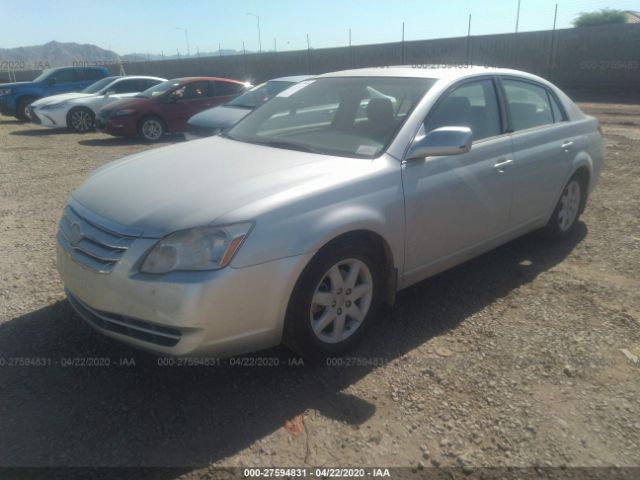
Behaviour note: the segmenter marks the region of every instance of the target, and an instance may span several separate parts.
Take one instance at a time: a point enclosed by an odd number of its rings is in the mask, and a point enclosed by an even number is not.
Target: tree
[[[605,9],[601,9],[600,11],[590,12],[583,12],[575,19],[573,23],[575,27],[581,27],[614,24],[621,24],[626,23],[627,20],[625,12],[621,10]]]

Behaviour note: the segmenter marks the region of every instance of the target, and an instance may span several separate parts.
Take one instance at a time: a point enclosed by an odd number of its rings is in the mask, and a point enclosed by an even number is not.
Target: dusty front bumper
[[[58,269],[71,303],[79,314],[95,328],[104,334],[140,348],[160,354],[177,355],[205,355],[226,356],[253,351],[277,345],[280,341],[286,308],[295,282],[312,255],[296,256],[240,269],[228,267],[219,271],[197,272],[175,272],[164,275],[144,275],[131,267],[156,240],[138,238],[110,274],[98,273],[77,262],[59,244],[57,251]]]

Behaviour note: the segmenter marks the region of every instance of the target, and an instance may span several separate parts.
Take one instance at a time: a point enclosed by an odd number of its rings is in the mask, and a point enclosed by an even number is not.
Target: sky
[[[254,15],[259,16],[262,50],[274,50],[274,41],[278,51],[307,48],[307,34],[312,48],[322,48],[348,45],[350,28],[354,45],[397,41],[401,39],[403,21],[406,41],[467,35],[468,15],[472,14],[471,35],[514,32],[518,0],[222,0],[0,0],[0,48],[39,45],[50,41],[90,43],[119,53],[185,54],[187,49],[187,34],[191,53],[217,51],[218,47],[241,50],[244,40],[247,51],[257,51],[259,47],[257,19]],[[578,13],[606,8],[625,10],[640,10],[640,3],[636,0],[521,0],[519,31],[544,30],[552,28],[555,4],[558,4],[558,28],[568,28]]]

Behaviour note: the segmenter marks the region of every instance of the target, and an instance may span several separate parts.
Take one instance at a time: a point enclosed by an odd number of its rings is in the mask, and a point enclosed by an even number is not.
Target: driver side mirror
[[[407,160],[416,159],[423,159],[430,156],[442,156],[462,154],[469,152],[471,148],[473,139],[472,129],[466,127],[449,126],[435,129],[422,136],[415,139],[410,148],[407,156]]]
[[[105,92],[104,96],[107,97],[116,93],[114,90],[109,90]]]

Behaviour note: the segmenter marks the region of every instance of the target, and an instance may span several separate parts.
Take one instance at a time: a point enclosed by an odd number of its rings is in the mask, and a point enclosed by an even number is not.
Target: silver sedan
[[[70,302],[85,320],[105,335],[160,354],[191,355],[232,355],[273,346],[282,342],[309,358],[341,354],[361,340],[384,303],[393,303],[397,291],[531,231],[541,229],[556,240],[570,236],[604,165],[603,143],[597,120],[584,114],[560,89],[538,77],[518,71],[486,68],[443,69],[397,67],[336,72],[295,84],[247,116],[224,135],[136,154],[97,169],[72,194],[61,219],[58,237],[58,267]]]

